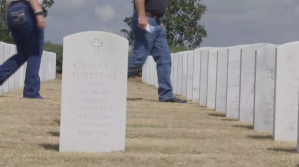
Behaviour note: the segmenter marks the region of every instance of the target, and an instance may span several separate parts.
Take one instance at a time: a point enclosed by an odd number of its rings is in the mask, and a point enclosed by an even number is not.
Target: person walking
[[[173,95],[171,82],[170,78],[171,72],[171,56],[166,36],[166,31],[163,25],[160,20],[166,13],[167,4],[166,0],[134,0],[134,8],[135,10],[131,21],[132,25],[132,30],[134,34],[135,39],[134,44],[133,55],[129,57],[128,72],[128,78],[135,75],[137,71],[144,63],[148,55],[151,53],[157,65],[157,72],[159,88],[158,87],[159,101],[161,102],[165,102],[186,103],[186,100],[182,100],[178,98]]]
[[[6,0],[6,17],[7,25],[10,30],[15,43],[17,48],[17,53],[4,62],[0,67],[0,86],[12,75],[27,61],[27,66],[23,94],[23,98],[28,98],[43,99],[39,93],[40,89],[40,81],[39,72],[42,55],[44,47],[44,33],[45,23],[44,14],[41,5],[43,0]]]

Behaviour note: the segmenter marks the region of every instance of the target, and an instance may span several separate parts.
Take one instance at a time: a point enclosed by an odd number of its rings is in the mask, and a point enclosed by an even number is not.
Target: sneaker
[[[187,101],[186,100],[182,100],[174,96],[174,97],[171,98],[164,101],[160,101],[162,102],[166,102],[179,103],[187,103]]]

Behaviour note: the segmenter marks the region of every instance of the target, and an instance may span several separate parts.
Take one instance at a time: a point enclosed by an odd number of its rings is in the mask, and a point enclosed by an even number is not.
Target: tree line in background
[[[167,0],[168,6],[166,15],[162,19],[166,29],[167,37],[170,49],[172,53],[192,49],[199,47],[204,37],[207,37],[207,33],[204,26],[199,24],[200,19],[207,9],[205,5],[200,4],[200,0]],[[2,42],[14,44],[14,42],[9,30],[6,26],[6,17],[5,4],[6,0],[0,0],[0,41]],[[47,51],[56,53],[57,57],[57,73],[62,73],[63,46],[59,44],[54,44],[49,41],[45,41],[44,50]],[[129,29],[122,29],[121,32],[124,33],[129,41],[130,47],[133,48],[134,44],[134,36],[132,30],[131,21],[132,17],[125,17],[124,22],[128,25]],[[54,0],[43,0],[43,9],[47,17],[48,10],[49,10],[54,3]],[[141,68],[138,73],[141,74]],[[131,55],[132,51],[128,53]],[[131,1],[134,3],[134,0]]]

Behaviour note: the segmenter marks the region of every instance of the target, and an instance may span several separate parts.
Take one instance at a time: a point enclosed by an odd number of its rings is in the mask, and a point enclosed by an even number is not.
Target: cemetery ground
[[[211,167],[215,166],[228,167],[242,167],[263,166],[280,167],[285,166],[290,167],[299,165],[299,156],[296,152],[296,142],[273,142],[271,133],[256,132],[252,128],[252,124],[242,124],[234,119],[225,118],[223,113],[217,113],[199,106],[195,103],[181,104],[162,103],[158,102],[157,88],[141,83],[140,78],[130,80],[128,85],[126,152],[101,154],[85,153],[62,153],[58,152],[59,144],[59,136],[61,85],[61,79],[58,75],[56,80],[49,81],[42,84],[41,93],[47,99],[41,100],[35,100],[23,99],[21,88],[0,97],[0,112],[1,116],[0,137],[0,167],[7,167],[84,167],[97,167],[101,166],[122,167],[140,166],[145,167],[160,166],[158,167],[174,166]]]

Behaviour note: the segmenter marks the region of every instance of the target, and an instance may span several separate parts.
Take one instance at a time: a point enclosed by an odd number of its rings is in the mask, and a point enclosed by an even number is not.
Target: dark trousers
[[[128,76],[134,75],[139,68],[143,65],[148,55],[151,53],[157,65],[157,72],[159,88],[158,91],[160,101],[164,101],[173,97],[172,88],[170,77],[171,73],[171,56],[166,36],[166,30],[162,27],[160,22],[150,17],[147,17],[149,24],[155,27],[154,31],[151,33],[144,30],[138,27],[138,15],[134,13],[132,20],[132,28],[135,38],[135,42],[134,51],[133,55],[129,57]]]
[[[27,60],[27,66],[25,80],[25,85],[23,93],[24,98],[39,98],[41,97],[39,93],[40,89],[40,78],[38,74],[39,72],[44,43],[44,30],[38,30],[36,17],[33,10],[28,2],[20,2],[14,4],[10,6],[7,12],[7,25],[10,30],[16,45],[17,49],[17,53],[11,57],[0,66],[0,86],[23,65]]]

